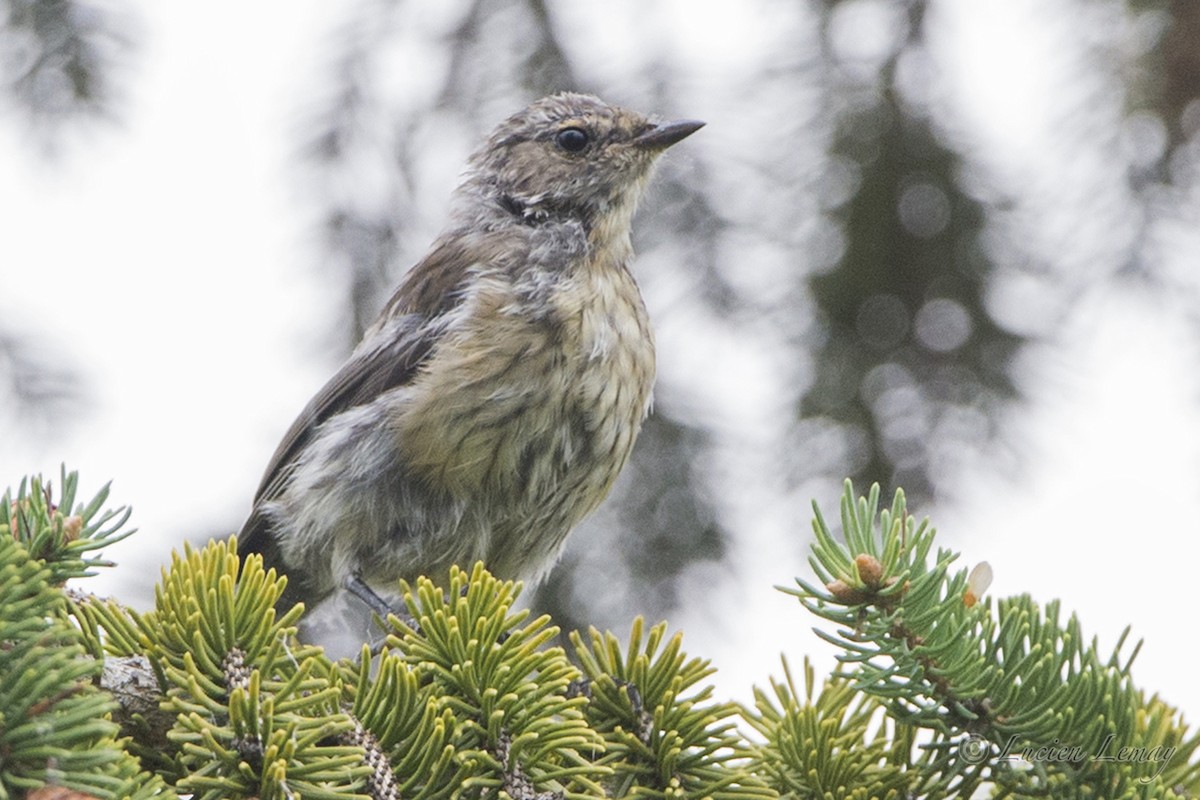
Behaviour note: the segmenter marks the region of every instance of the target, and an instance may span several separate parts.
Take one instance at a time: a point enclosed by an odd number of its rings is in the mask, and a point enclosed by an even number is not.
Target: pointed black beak
[[[706,123],[701,121],[691,120],[683,120],[660,124],[632,141],[635,146],[652,150],[662,150],[680,141],[703,127]]]

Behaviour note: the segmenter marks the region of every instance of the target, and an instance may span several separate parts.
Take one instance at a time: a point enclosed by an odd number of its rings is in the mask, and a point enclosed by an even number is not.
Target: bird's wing
[[[239,534],[239,550],[245,553],[260,552],[276,563],[274,548],[262,510],[264,504],[276,498],[283,489],[300,453],[321,424],[341,412],[371,402],[387,391],[408,384],[433,351],[437,338],[436,318],[450,310],[460,298],[460,288],[476,258],[459,241],[450,240],[439,244],[412,269],[384,310],[380,320],[386,327],[367,335],[364,343],[308,404],[288,430],[269,462],[255,497],[254,507]]]
[[[407,315],[398,321],[410,334],[355,355],[333,376],[309,403],[289,428],[270,460],[255,496],[253,509],[239,534],[239,550],[243,553],[260,552],[267,556],[271,544],[263,512],[264,504],[276,498],[283,490],[296,463],[296,459],[321,424],[342,411],[370,402],[384,392],[408,383],[434,347],[432,337],[423,334],[424,320],[414,315]]]

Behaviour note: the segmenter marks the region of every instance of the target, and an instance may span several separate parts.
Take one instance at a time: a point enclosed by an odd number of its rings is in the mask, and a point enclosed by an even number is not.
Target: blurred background
[[[559,567],[530,600],[566,628],[595,625],[623,633],[638,612],[685,630],[688,650],[714,660],[722,693],[739,700],[777,671],[779,651],[833,666],[803,610],[772,587],[806,575],[812,501],[834,520],[842,479],[905,488],[914,512],[933,517],[945,545],[996,568],[992,594],[1061,598],[1108,645],[1128,623],[1146,641],[1134,678],[1186,710],[1200,708],[1200,691],[1187,669],[1195,582],[1183,568],[1200,555],[1200,4],[1187,0],[778,0],[640,3],[635,0],[393,0],[172,3],[0,0],[0,479],[78,468],[88,494],[112,479],[114,502],[132,505],[139,534],[108,554],[120,564],[85,587],[144,607],[171,548],[235,531],[282,431],[348,352],[403,273],[436,236],[464,158],[494,124],[539,95],[570,88],[639,110],[706,120],[709,126],[667,156],[636,223],[637,272],[658,333],[660,372],[655,410],[610,501],[574,535]]]

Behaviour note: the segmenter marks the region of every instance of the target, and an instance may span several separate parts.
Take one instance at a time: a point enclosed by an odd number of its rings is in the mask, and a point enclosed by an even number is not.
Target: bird
[[[660,154],[705,125],[695,120],[661,121],[585,94],[566,92],[539,99],[499,124],[469,159],[460,184],[452,196],[448,223],[425,255],[407,273],[348,359],[299,414],[271,457],[237,541],[241,553],[261,553],[265,565],[289,577],[281,603],[318,604],[342,588],[375,594],[422,575],[445,578],[453,564],[468,568],[479,559],[497,578],[538,582],[555,564],[569,532],[605,498],[628,459],[652,400],[655,369],[654,337],[640,291],[631,272],[633,215]]]

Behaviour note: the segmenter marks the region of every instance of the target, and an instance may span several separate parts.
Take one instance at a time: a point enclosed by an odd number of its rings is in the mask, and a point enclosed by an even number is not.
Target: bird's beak
[[[634,139],[633,144],[638,147],[653,150],[662,150],[680,141],[698,130],[707,123],[694,120],[682,120],[661,124]]]

